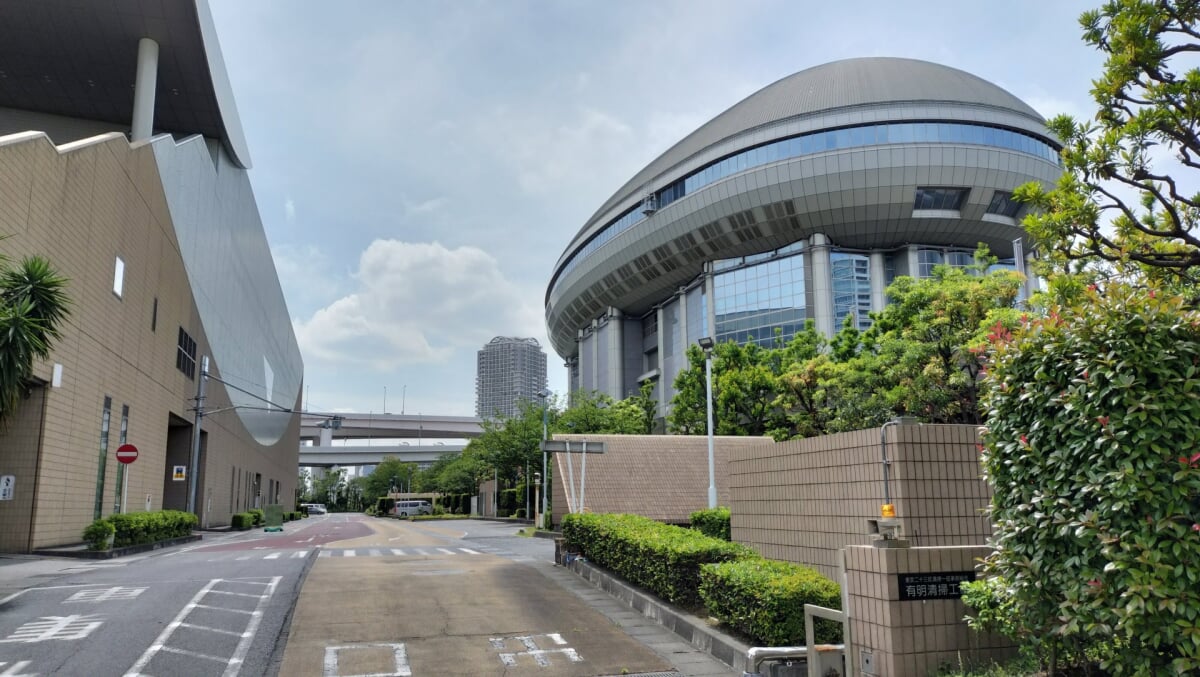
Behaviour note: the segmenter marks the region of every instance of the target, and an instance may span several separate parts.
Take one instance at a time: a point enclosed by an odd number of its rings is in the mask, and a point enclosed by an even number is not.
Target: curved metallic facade
[[[1059,177],[1058,144],[1036,112],[1011,94],[973,75],[941,65],[907,59],[869,58],[836,62],[801,71],[760,90],[699,128],[651,163],[614,194],[578,232],[559,259],[546,294],[546,316],[552,347],[568,362],[572,389],[598,390],[623,398],[645,380],[671,384],[686,346],[704,335],[763,341],[775,326],[788,331],[812,318],[828,334],[851,312],[864,323],[866,312],[885,304],[883,289],[895,275],[927,273],[936,259],[954,263],[983,242],[1002,258],[1014,257],[1014,240],[1021,237],[1019,206],[1007,198],[1012,189],[1031,180],[1051,183]],[[669,402],[670,388],[659,388],[661,404]]]

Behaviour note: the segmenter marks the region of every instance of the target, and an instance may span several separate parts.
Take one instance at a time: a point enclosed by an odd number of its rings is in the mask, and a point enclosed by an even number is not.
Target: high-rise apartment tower
[[[546,356],[538,341],[532,338],[495,337],[477,353],[476,413],[480,418],[511,417],[518,413],[520,400],[539,401],[539,393],[546,389],[547,377]]]

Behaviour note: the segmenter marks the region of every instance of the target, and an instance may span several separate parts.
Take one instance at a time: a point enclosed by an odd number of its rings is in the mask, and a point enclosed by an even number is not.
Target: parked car
[[[309,515],[322,515],[327,514],[327,510],[325,504],[313,503],[308,504],[304,504],[300,507]]]
[[[431,514],[432,507],[429,501],[423,500],[397,500],[395,506],[392,511],[393,515],[403,517],[427,514]]]

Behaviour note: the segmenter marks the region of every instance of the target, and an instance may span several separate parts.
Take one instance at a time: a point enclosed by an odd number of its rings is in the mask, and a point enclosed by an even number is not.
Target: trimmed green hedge
[[[231,520],[231,528],[239,530],[247,530],[254,526],[255,520],[255,516],[249,512],[233,514]]]
[[[746,547],[712,538],[690,529],[663,524],[641,516],[626,514],[584,514],[567,515],[563,520],[563,534],[569,548],[576,549],[591,561],[612,571],[629,582],[646,588],[667,601],[692,609],[702,606],[699,594],[701,565],[758,556]]]
[[[263,510],[259,509],[249,509],[246,513],[253,515],[253,526],[261,526],[265,523],[265,519]]]
[[[708,536],[726,541],[731,541],[731,530],[730,526],[731,514],[729,507],[719,507],[692,512],[690,516],[690,527]]]
[[[83,537],[91,550],[105,550],[109,533],[114,534],[113,547],[122,547],[166,540],[189,535],[198,524],[198,518],[192,513],[170,510],[117,514],[95,521],[84,530]],[[106,523],[111,528],[100,526]]]
[[[752,558],[739,561],[701,565],[699,594],[710,614],[765,646],[797,646],[805,644],[804,604],[812,604],[840,610],[841,598],[839,586],[813,569],[801,565],[765,559]],[[841,624],[817,618],[814,629],[818,643],[836,643],[841,641]]]

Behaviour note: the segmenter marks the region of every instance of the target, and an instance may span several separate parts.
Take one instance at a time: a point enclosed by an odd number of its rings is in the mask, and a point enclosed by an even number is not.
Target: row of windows
[[[1003,148],[1031,155],[1059,165],[1058,150],[1044,141],[1021,132],[973,124],[928,122],[867,125],[812,133],[777,141],[744,151],[713,163],[669,185],[648,198],[654,209],[660,209],[683,197],[724,178],[754,167],[806,155],[850,148],[887,144],[924,143],[946,143],[979,145]],[[617,236],[645,219],[653,210],[643,212],[643,205],[637,205],[610,223],[569,258],[555,278],[555,285],[591,254]],[[921,207],[917,209],[938,209],[951,207]]]
[[[195,376],[196,358],[196,352],[197,348],[195,340],[181,327],[178,334],[177,355],[177,360],[176,367],[190,379],[194,380]]]

